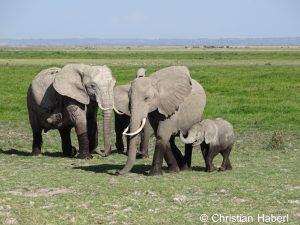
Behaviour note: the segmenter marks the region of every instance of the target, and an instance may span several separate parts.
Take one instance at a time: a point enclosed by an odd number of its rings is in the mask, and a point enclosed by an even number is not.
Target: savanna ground
[[[289,215],[288,224],[299,224],[300,218],[300,77],[300,49],[197,49],[162,48],[156,49],[0,49],[0,224],[150,224],[202,224],[199,217],[206,213],[209,217],[207,224],[214,224],[210,217],[214,214],[254,216],[254,222],[247,224],[258,224],[256,218],[258,214]],[[236,144],[231,156],[233,171],[207,173],[203,171],[204,163],[198,148],[194,150],[192,165],[194,171],[151,177],[144,175],[150,168],[153,152],[154,136],[149,147],[150,155],[148,159],[137,160],[133,173],[125,176],[114,176],[115,170],[122,168],[127,158],[123,155],[114,154],[107,158],[102,158],[94,154],[93,160],[82,160],[61,157],[60,142],[58,132],[52,130],[44,135],[43,155],[39,157],[30,157],[31,145],[31,132],[27,117],[26,100],[27,89],[35,74],[45,68],[52,66],[61,66],[67,63],[81,63],[106,64],[110,66],[118,84],[123,84],[132,79],[139,67],[146,67],[148,74],[168,65],[187,65],[193,78],[199,81],[207,92],[207,104],[204,117],[211,118],[221,117],[232,122],[236,132]],[[73,143],[77,147],[77,141],[73,132]],[[215,164],[220,164],[222,158],[218,157]],[[99,127],[103,121],[99,112]]]

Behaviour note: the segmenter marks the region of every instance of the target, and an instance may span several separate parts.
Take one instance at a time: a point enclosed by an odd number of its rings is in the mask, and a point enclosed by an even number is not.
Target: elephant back
[[[55,107],[54,104],[57,104],[58,93],[54,90],[53,83],[56,75],[60,70],[60,68],[52,67],[54,68],[49,68],[44,70],[37,74],[31,84],[32,95],[33,99],[37,105],[43,108],[50,110]]]

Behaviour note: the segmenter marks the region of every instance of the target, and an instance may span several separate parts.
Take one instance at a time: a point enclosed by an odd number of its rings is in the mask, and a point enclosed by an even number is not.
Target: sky
[[[37,38],[49,39],[56,38],[141,38],[145,39],[168,38],[185,38],[189,39],[200,38],[250,38],[273,37],[300,37],[300,0],[295,0],[0,0],[0,38],[26,39]]]

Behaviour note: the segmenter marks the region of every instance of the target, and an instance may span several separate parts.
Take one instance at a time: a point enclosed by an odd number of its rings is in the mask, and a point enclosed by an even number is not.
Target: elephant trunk
[[[107,110],[103,112],[103,127],[104,145],[104,151],[105,155],[109,155],[111,151],[111,139],[112,121],[112,117],[113,111],[111,110]]]
[[[127,152],[128,152],[128,156],[126,164],[122,170],[115,172],[119,175],[122,175],[128,173],[132,168],[135,162],[137,149],[137,145],[138,135],[132,135],[134,136],[130,136],[129,149]],[[130,126],[130,131],[135,131],[139,129],[142,119],[137,119],[133,116],[131,117]]]
[[[195,140],[195,139],[194,135],[188,134],[189,135],[185,138],[182,133],[181,131],[180,134],[180,140],[185,144],[190,144],[194,142]]]
[[[112,110],[114,105],[113,91],[108,90],[102,91],[97,90],[96,95],[96,100],[98,103],[99,108],[103,111]]]
[[[111,136],[112,124],[112,120],[113,110],[111,109],[107,110],[104,110],[103,113],[103,128],[104,146],[104,155],[107,156],[111,153]],[[107,107],[107,104],[104,104],[104,107]]]

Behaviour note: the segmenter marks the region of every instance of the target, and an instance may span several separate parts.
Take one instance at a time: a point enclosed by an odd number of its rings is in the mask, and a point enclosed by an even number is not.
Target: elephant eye
[[[143,99],[146,101],[150,99],[151,98],[148,96]]]

